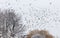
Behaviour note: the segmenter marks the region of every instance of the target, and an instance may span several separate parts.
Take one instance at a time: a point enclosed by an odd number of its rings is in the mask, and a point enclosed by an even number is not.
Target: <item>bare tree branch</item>
[[[4,12],[0,12],[0,27],[1,25],[0,29],[1,29],[3,33],[2,34],[4,37],[2,38],[8,38],[8,34],[10,31],[11,36],[10,34],[10,37],[14,37],[17,33],[21,33],[22,31],[22,34],[25,30],[25,25],[19,23],[21,19],[21,16],[20,18],[16,15],[14,10],[12,9],[8,9],[10,10],[5,10]],[[3,25],[3,26],[2,27],[2,25]],[[6,35],[7,36],[5,36],[5,35]]]

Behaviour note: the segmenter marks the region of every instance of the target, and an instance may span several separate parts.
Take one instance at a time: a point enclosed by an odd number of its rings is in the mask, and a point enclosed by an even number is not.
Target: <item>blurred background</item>
[[[47,30],[54,36],[57,38],[57,37],[60,38],[60,0],[0,0],[0,8],[1,10],[8,9],[14,9],[17,14],[22,16],[22,21],[23,25],[27,26],[26,27],[26,31],[23,33],[26,34],[30,31],[36,29],[43,30],[41,29]]]

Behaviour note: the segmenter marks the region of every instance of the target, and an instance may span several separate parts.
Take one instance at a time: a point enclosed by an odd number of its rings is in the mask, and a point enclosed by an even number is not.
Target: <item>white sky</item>
[[[29,5],[30,3],[32,7],[45,8],[60,8],[60,0],[0,0],[0,8],[17,8],[17,9],[21,7],[21,8],[26,7],[31,7]],[[9,4],[11,5],[8,5]]]

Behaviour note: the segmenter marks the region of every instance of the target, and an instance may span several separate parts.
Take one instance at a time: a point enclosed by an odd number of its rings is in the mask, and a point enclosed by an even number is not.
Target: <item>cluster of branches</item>
[[[21,16],[17,16],[14,10],[13,9],[9,9],[9,10],[0,11],[0,32],[2,32],[2,37],[5,38],[9,38],[13,37],[14,38],[17,33],[21,33],[20,34],[24,32],[25,30],[25,24],[24,26],[21,22],[20,24],[20,20],[22,23],[21,18]]]

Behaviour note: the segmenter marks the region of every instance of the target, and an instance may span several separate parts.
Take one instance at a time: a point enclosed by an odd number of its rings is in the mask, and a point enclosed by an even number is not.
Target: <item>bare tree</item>
[[[16,15],[14,10],[12,9],[8,9],[10,10],[5,10],[4,12],[0,12],[0,25],[1,27],[2,25],[2,29],[0,26],[0,29],[1,29],[3,38],[8,38],[9,36],[7,35],[10,35],[10,38],[13,37],[14,38],[14,37],[17,33],[21,33],[20,34],[24,32],[25,30],[25,25],[24,25],[20,22],[23,22],[21,20],[21,16],[19,17]]]
[[[4,21],[5,23],[5,18],[4,14],[0,11],[0,28],[1,36],[3,36],[3,38],[5,38],[5,37],[6,31],[5,33],[6,29],[5,25]]]

